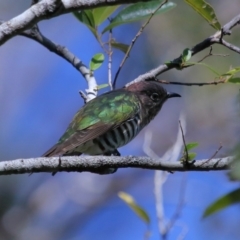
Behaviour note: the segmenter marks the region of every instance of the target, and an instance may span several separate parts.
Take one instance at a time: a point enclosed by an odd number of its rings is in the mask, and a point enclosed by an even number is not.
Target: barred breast
[[[87,142],[84,144],[78,147],[80,149],[75,149],[75,151],[79,151],[86,154],[93,155],[99,155],[109,153],[120,147],[125,145],[133,139],[140,131],[142,129],[140,116],[138,113],[135,117],[123,123],[117,127],[109,131],[102,135],[97,138]]]

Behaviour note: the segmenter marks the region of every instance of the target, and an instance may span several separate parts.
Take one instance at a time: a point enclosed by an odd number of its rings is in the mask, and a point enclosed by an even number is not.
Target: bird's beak
[[[182,96],[176,93],[167,92],[167,98],[180,97]]]

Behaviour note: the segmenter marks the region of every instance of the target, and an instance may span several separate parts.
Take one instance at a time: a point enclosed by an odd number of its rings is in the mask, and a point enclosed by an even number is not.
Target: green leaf
[[[111,29],[119,25],[128,23],[142,20],[151,16],[151,15],[160,5],[163,1],[164,0],[157,1],[141,2],[127,6],[127,7],[118,13],[116,17],[112,19],[111,23],[103,30],[102,34]],[[160,14],[166,12],[170,10],[176,6],[176,4],[172,2],[169,2],[165,4],[154,14]]]
[[[235,181],[240,181],[240,156],[239,147],[237,147],[237,152],[238,152],[234,158],[234,159],[231,164],[230,172],[228,173],[230,180]]]
[[[95,24],[94,19],[94,17],[91,10],[81,10],[83,11],[79,11],[73,12],[73,15],[81,22],[89,28],[92,33],[93,33],[96,38],[97,38],[97,33]]]
[[[109,84],[102,84],[97,86],[97,90],[99,90],[105,88],[109,86]]]
[[[184,49],[184,50],[182,54],[182,61],[185,62],[189,61],[192,56],[192,51],[188,48]]]
[[[186,147],[188,151],[189,151],[194,148],[195,148],[199,145],[198,142],[192,142],[187,144],[186,143]]]
[[[101,53],[97,53],[99,54],[95,54],[92,58],[89,65],[90,70],[93,71],[99,68],[102,64],[104,60],[104,55]]]
[[[120,43],[113,41],[111,43],[112,47],[121,51],[126,54],[127,51],[129,47],[129,45],[121,43]]]
[[[190,161],[194,160],[197,154],[194,152],[188,152],[188,161]]]
[[[237,73],[238,72],[240,72],[240,67],[235,67],[237,68],[234,68],[224,74],[223,75],[223,76],[228,75],[233,75]]]
[[[205,211],[203,215],[203,217],[207,217],[213,214],[214,213],[218,212],[218,211],[223,209],[233,204],[238,203],[240,202],[240,188],[237,189],[223,196],[210,205]]]
[[[92,14],[91,10],[83,10],[81,11],[77,11],[73,12],[73,15],[81,22],[86,25],[94,28],[95,27],[94,18]]]
[[[92,10],[92,12],[94,19],[95,25],[98,26],[103,22],[112,14],[113,14],[120,5],[116,5],[114,6],[110,6],[95,8]]]
[[[213,8],[212,8],[210,4],[203,0],[186,0],[184,1],[188,4],[197,12],[214,28],[218,30],[222,29],[221,28],[221,26],[218,20]]]
[[[121,198],[135,213],[144,221],[148,224],[150,223],[150,219],[148,215],[145,210],[138,205],[135,201],[132,196],[124,192],[119,192],[118,194],[119,198]]]
[[[237,78],[230,78],[229,77],[228,82],[238,84],[240,84],[240,78],[239,77]]]
[[[240,181],[240,162],[239,158],[237,161],[236,159],[232,162],[231,167],[232,165],[229,175],[230,180],[235,181]]]
[[[220,77],[224,77],[226,82],[234,83],[235,84],[239,84],[240,82],[240,78],[238,77],[234,78],[233,76],[237,73],[240,72],[240,67],[236,67],[221,75]]]

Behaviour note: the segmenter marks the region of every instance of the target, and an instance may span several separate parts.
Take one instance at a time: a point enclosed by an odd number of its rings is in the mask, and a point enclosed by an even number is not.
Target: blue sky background
[[[0,239],[50,239],[115,239],[143,239],[147,227],[117,196],[118,191],[124,191],[132,195],[136,200],[148,213],[151,219],[150,229],[151,233],[150,240],[159,239],[155,207],[153,178],[155,171],[135,169],[119,169],[115,175],[103,176],[87,173],[59,173],[53,177],[49,174],[43,173],[28,175],[0,176]],[[75,113],[84,104],[77,91],[87,89],[86,81],[70,64],[31,40],[21,37],[15,37],[0,47],[0,160],[11,160],[19,158],[38,157],[55,143],[64,131]],[[167,102],[155,120],[128,145],[120,149],[121,155],[145,155],[142,149],[145,131],[154,131],[151,147],[160,157],[175,141],[178,129],[178,120],[181,112],[186,116],[187,129],[186,142],[196,141],[200,144],[196,150],[198,159],[208,159],[217,149],[221,141],[223,148],[218,156],[229,156],[239,139],[239,116],[236,99],[239,92],[239,86],[229,84],[207,87],[192,87],[164,86],[170,91],[177,92],[183,96],[180,100],[172,99]],[[229,182],[226,172],[207,172],[175,173],[170,175],[163,188],[165,219],[171,218],[178,204],[182,178],[186,176],[185,204],[177,221],[170,233],[168,239],[180,239],[180,233],[187,229],[186,240],[198,239],[238,239],[240,234],[239,224],[240,216],[239,205],[232,206],[206,219],[202,219],[203,212],[209,204],[221,196],[238,187],[239,183]],[[168,13],[155,17],[137,42],[119,77],[118,88],[149,70],[180,55],[184,48],[195,45],[216,31],[182,1],[177,1],[178,7]],[[102,51],[98,43],[88,30],[75,19],[70,13],[47,21],[42,21],[39,25],[42,32],[53,41],[67,47],[87,65],[94,54]],[[204,67],[192,67],[182,71],[172,70],[159,76],[163,79],[174,81],[201,82],[214,80],[214,75]],[[239,13],[240,5],[239,0],[222,1],[209,1],[215,9],[220,22],[224,24]],[[215,57],[205,60],[221,72],[227,71],[230,66],[236,67],[240,65],[239,55],[214,45],[214,53],[226,53],[231,54],[228,58]],[[6,20],[26,10],[31,1],[0,0],[0,18]],[[121,26],[114,30],[115,37],[119,42],[129,43],[141,26],[135,23],[128,26]],[[95,72],[95,76],[99,84],[107,83],[107,61],[101,68]],[[123,56],[121,52],[115,51],[113,58],[113,76],[116,71]],[[240,35],[237,28],[227,40],[239,46]],[[208,53],[205,51],[194,58],[195,62]],[[101,93],[108,91],[104,88]]]

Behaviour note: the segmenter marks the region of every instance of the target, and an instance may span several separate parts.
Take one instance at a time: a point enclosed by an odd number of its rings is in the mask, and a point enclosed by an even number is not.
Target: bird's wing
[[[70,151],[84,143],[100,136],[106,132],[118,126],[122,123],[131,119],[138,113],[140,109],[139,104],[134,94],[124,91],[117,95],[115,90],[106,94],[102,95],[97,98],[92,100],[83,107],[75,116],[73,120],[70,124],[66,131],[60,139],[58,143],[50,149],[43,155],[46,156],[61,155],[69,151]]]
[[[72,134],[66,140],[61,143],[56,144],[50,149],[45,153],[44,152],[43,156],[48,157],[53,156],[62,155],[74,149],[78,146],[84,143],[101,135],[112,127],[112,125],[108,125],[104,124],[104,125],[97,123],[94,127],[90,127],[83,130],[78,130]]]

